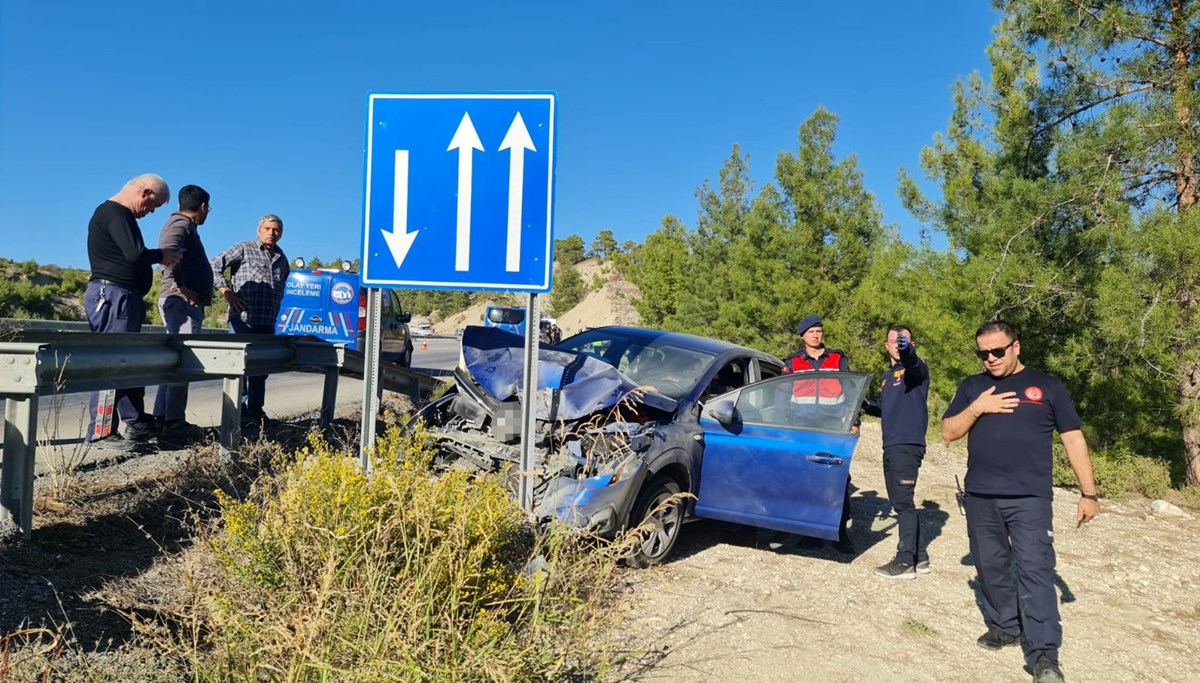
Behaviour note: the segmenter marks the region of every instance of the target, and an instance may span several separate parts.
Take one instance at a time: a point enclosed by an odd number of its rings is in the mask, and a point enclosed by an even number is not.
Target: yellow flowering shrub
[[[362,472],[356,455],[337,451],[316,435],[293,456],[278,458],[274,475],[261,478],[243,501],[218,493],[224,525],[210,543],[226,575],[208,598],[206,631],[211,634],[207,653],[194,665],[217,681],[231,678],[301,680],[390,680],[459,678],[507,680],[543,680],[578,669],[588,660],[585,632],[596,619],[597,601],[616,563],[616,553],[596,549],[577,535],[557,528],[540,533],[497,478],[454,472],[433,476],[428,434],[419,426],[406,435],[392,427],[375,444],[370,475]],[[529,571],[530,559],[540,555],[539,570]]]

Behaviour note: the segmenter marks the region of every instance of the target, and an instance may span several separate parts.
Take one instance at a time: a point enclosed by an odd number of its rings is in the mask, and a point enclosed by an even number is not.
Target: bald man
[[[146,248],[137,220],[155,211],[170,199],[170,190],[161,176],[146,174],[128,181],[118,193],[97,207],[88,226],[88,251],[91,273],[84,300],[91,332],[139,332],[145,317],[144,296],[149,292],[153,278],[152,264],[176,265],[180,258],[180,253]],[[115,450],[131,450],[150,443],[153,421],[144,411],[144,387],[117,390],[102,398],[98,392],[92,395],[86,440],[91,444]],[[118,421],[125,421],[126,432],[123,438],[117,430]]]

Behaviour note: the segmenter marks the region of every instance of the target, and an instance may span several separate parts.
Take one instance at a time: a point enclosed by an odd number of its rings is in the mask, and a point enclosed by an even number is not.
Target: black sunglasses
[[[976,350],[975,355],[982,361],[986,361],[990,355],[998,359],[1003,358],[1006,354],[1006,350],[1011,347],[1016,341],[1015,339],[1005,346],[991,349],[981,350]]]

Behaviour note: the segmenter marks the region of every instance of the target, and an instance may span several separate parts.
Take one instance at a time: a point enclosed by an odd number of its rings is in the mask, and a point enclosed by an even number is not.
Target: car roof
[[[757,356],[778,360],[772,355],[747,347],[719,340],[690,334],[627,326],[610,325],[600,327],[590,328],[579,334],[608,330],[643,343],[648,343],[653,341],[711,353],[715,355],[719,355],[729,351],[738,351]]]

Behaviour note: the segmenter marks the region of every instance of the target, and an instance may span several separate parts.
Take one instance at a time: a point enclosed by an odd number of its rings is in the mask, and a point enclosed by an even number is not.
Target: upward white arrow
[[[519,272],[521,235],[524,164],[524,150],[536,151],[528,131],[518,111],[498,150],[510,149],[509,189],[508,198],[507,229],[506,268],[508,272]]]
[[[469,271],[472,180],[472,150],[485,151],[468,113],[464,113],[463,117],[446,151],[458,149],[459,156],[455,266],[455,271]]]
[[[417,231],[407,232],[409,157],[409,150],[395,150],[394,198],[393,207],[393,220],[392,231],[382,230],[382,234],[392,254],[398,268],[402,267],[404,261],[418,233]]]

